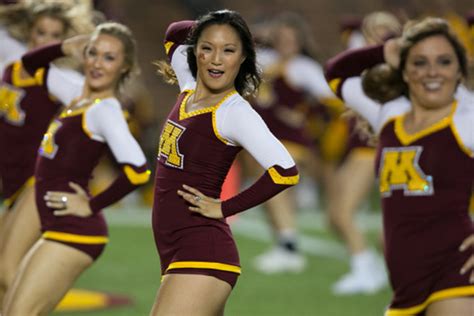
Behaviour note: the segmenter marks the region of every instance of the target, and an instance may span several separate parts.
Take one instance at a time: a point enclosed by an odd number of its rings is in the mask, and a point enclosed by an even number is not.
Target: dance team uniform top
[[[357,125],[358,125],[360,120],[357,117],[341,118],[346,124],[346,137],[342,141],[345,143],[344,150],[341,154],[339,164],[343,164],[345,160],[354,155],[371,159],[375,159],[375,148],[373,144],[371,144],[370,138],[365,132],[360,130]],[[341,23],[341,38],[343,45],[349,49],[361,48],[368,45],[361,29],[362,25],[362,20],[358,18],[345,18]]]
[[[363,70],[384,61],[383,46],[373,46],[368,48],[342,53],[328,62],[327,75],[330,84],[344,100],[346,104],[367,119],[379,138],[376,161],[376,169],[382,201],[385,245],[385,255],[394,296],[386,316],[415,315],[423,312],[430,303],[444,299],[474,295],[474,286],[469,281],[469,273],[460,276],[459,271],[472,254],[468,251],[462,252],[458,250],[463,240],[474,233],[474,227],[468,213],[468,208],[474,174],[474,96],[460,85],[451,106],[451,114],[423,130],[411,134],[404,129],[404,121],[412,106],[408,98],[403,96],[383,104],[379,104],[366,96],[362,89],[360,74]]]
[[[251,101],[255,109],[275,136],[285,144],[292,154],[296,154],[303,149],[314,149],[314,143],[306,127],[308,114],[310,107],[317,103],[313,101],[324,102],[335,98],[324,77],[322,67],[315,61],[308,56],[298,55],[284,62],[275,49],[264,48],[257,50],[257,62],[263,70],[263,81],[259,87],[257,97]],[[295,145],[304,146],[296,149]]]
[[[261,203],[283,190],[297,183],[299,176],[294,162],[286,149],[271,133],[263,121],[247,102],[234,90],[216,104],[191,112],[186,112],[186,102],[193,93],[196,83],[187,64],[186,46],[182,44],[194,22],[189,20],[171,24],[166,32],[165,47],[173,68],[177,76],[181,91],[162,129],[157,160],[153,214],[153,229],[162,267],[162,273],[192,273],[213,275],[233,285],[240,271],[238,253],[228,225],[224,219],[211,219],[190,211],[185,200],[176,193],[185,184],[196,188],[206,195],[215,198],[219,197],[224,179],[237,153],[244,147],[261,164],[266,171],[252,186],[238,195],[222,202],[222,209],[224,217],[238,213]],[[229,279],[215,271],[221,271],[233,274]]]
[[[101,210],[117,201],[148,180],[150,172],[147,170],[145,157],[137,142],[130,133],[121,109],[120,103],[114,98],[97,99],[75,108],[73,100],[81,95],[84,84],[84,80],[74,81],[62,76],[60,72],[49,71],[46,82],[49,92],[65,104],[71,104],[50,124],[41,144],[35,170],[36,201],[40,216],[43,234],[43,238],[63,242],[86,252],[95,259],[108,241],[106,227]],[[120,174],[110,186],[98,195],[91,198],[89,203],[94,215],[85,218],[74,216],[55,216],[52,209],[46,206],[44,196],[49,191],[59,191],[74,192],[69,183],[74,182],[87,191],[92,172],[101,157],[109,148],[121,169]],[[28,53],[22,59],[26,69],[30,72],[47,65],[53,60],[63,56],[60,44],[55,44]],[[88,247],[96,250],[87,251]]]
[[[11,207],[26,187],[33,185],[33,175],[37,152],[44,133],[52,120],[61,107],[60,103],[52,99],[44,87],[44,79],[48,70],[43,68],[39,69],[31,76],[24,71],[22,63],[18,60],[26,50],[23,44],[10,37],[6,31],[0,28],[0,64],[0,74],[3,70],[2,79],[0,83],[0,147],[2,151],[0,158],[0,178],[4,202],[7,207]],[[74,71],[62,70],[65,76],[79,76]]]

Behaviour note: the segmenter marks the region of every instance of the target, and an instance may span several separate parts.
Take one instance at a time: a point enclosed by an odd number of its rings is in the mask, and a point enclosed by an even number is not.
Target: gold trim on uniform
[[[164,45],[165,51],[167,55],[168,55],[171,48],[174,44],[175,43],[171,41],[167,41]]]
[[[59,117],[62,118],[75,116],[83,113],[84,112],[93,105],[98,103],[102,101],[102,99],[96,98],[95,100],[90,103],[86,105],[81,106],[77,108],[72,107],[70,106],[64,109],[61,113]]]
[[[462,151],[466,153],[469,157],[474,158],[474,152],[472,151],[463,143],[461,138],[454,124],[453,125],[451,121],[450,127],[456,141]]]
[[[142,184],[147,182],[149,180],[151,172],[150,170],[146,170],[145,172],[140,173],[136,172],[133,168],[127,165],[124,168],[124,172],[130,182],[134,185]]]
[[[443,290],[432,293],[423,303],[409,308],[395,309],[388,309],[385,314],[385,316],[408,316],[415,315],[426,309],[427,306],[433,302],[443,300],[449,298],[454,298],[461,297],[470,296],[474,295],[474,286],[464,286],[466,287],[461,287]]]
[[[107,236],[93,236],[73,234],[61,232],[51,231],[46,231],[42,234],[42,238],[66,242],[82,244],[104,244],[108,243],[109,239]]]
[[[211,112],[217,110],[217,108],[231,96],[237,92],[238,91],[234,90],[230,92],[221,99],[218,103],[213,106],[206,107],[201,109],[195,110],[188,113],[186,111],[186,104],[188,99],[194,92],[194,90],[185,90],[186,94],[187,93],[180,105],[179,114],[179,120],[187,119],[188,118],[202,114]]]
[[[341,82],[341,78],[337,78],[333,79],[329,82],[329,86],[334,93],[337,94],[337,91],[339,86]]]
[[[86,122],[86,115],[82,115],[85,113],[85,109],[81,114],[82,116],[81,121],[81,125],[82,129],[87,136],[91,139],[93,138],[93,134],[92,133],[88,128]],[[74,115],[69,115],[72,116]],[[67,115],[66,117],[68,117]]]
[[[21,61],[17,61],[13,64],[12,75],[12,82],[14,86],[20,87],[24,87],[38,85],[43,85],[44,73],[44,68],[40,68],[35,72],[34,76],[30,76],[29,73],[27,78],[22,78],[21,75],[22,65]]]
[[[222,137],[218,131],[217,127],[216,112],[217,111],[213,111],[212,114],[212,124],[214,133],[217,138],[225,144],[228,145],[229,143],[226,139]]]
[[[451,113],[437,122],[431,125],[426,128],[412,134],[409,134],[405,131],[403,123],[406,117],[406,113],[395,118],[395,124],[394,128],[395,132],[401,143],[405,146],[415,141],[424,137],[440,130],[450,125],[452,121],[452,118],[457,106],[457,101],[454,101],[452,105]]]
[[[298,174],[294,176],[283,176],[279,174],[277,170],[273,167],[271,167],[268,171],[270,176],[275,184],[288,185],[294,185],[298,183],[299,181],[299,174]]]
[[[71,108],[71,106],[63,110],[59,116],[59,118],[64,118],[71,117],[84,114],[87,110],[93,105],[98,103],[102,101],[102,99],[96,98],[92,103],[82,106],[78,108]],[[87,127],[85,116],[86,115],[83,115],[82,119],[81,120],[81,125],[84,132],[88,137],[92,139],[93,138],[93,134],[92,133]]]
[[[3,204],[8,208],[12,205],[13,205],[16,200],[21,194],[26,189],[35,185],[35,179],[32,175],[32,177],[28,178],[22,186],[13,194],[8,198],[4,200]]]
[[[185,268],[208,269],[224,271],[236,273],[241,275],[241,268],[238,266],[227,264],[215,262],[195,261],[180,261],[176,262],[172,262],[167,268],[165,273],[170,270],[175,269]]]

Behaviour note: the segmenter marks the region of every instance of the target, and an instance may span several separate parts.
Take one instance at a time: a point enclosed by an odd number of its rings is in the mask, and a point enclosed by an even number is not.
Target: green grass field
[[[308,255],[309,263],[308,268],[303,274],[271,275],[261,275],[252,268],[252,258],[269,247],[269,232],[258,210],[253,210],[237,219],[232,226],[239,248],[243,272],[227,304],[226,315],[236,316],[271,315],[280,315],[359,316],[381,316],[390,299],[390,290],[386,289],[374,295],[357,295],[346,297],[333,296],[330,292],[330,285],[348,269],[347,257],[343,247],[331,234],[324,223],[324,217],[305,212],[300,218],[300,226],[303,232],[302,246]],[[106,316],[111,315],[123,316],[148,315],[160,282],[160,266],[153,240],[148,210],[126,211],[108,210],[109,217],[111,241],[102,257],[78,281],[75,287],[127,295],[134,299],[134,306],[93,312],[55,313],[59,316],[64,315]],[[378,234],[377,229],[378,215],[371,215],[360,220],[360,224],[367,228],[374,245]]]

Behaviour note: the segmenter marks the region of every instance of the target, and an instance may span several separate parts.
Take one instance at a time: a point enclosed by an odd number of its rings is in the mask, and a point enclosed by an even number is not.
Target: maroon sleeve
[[[299,176],[298,171],[296,166],[286,169],[279,166],[275,165],[264,173],[252,186],[235,196],[222,202],[222,210],[224,217],[227,217],[246,210],[262,203],[266,201],[280,192],[298,183]],[[280,179],[275,179],[275,175],[272,176],[272,169],[274,174],[276,171]]]
[[[182,21],[176,22],[170,24],[166,32],[164,42],[167,55],[170,60],[176,48],[180,45],[184,44],[191,30],[194,26],[196,22],[189,20]]]
[[[22,63],[26,70],[30,75],[34,76],[37,70],[41,68],[47,68],[51,62],[58,58],[65,56],[62,50],[62,43],[58,43],[45,46],[32,50],[28,52],[22,56]]]
[[[341,91],[342,83],[348,78],[360,75],[364,70],[384,62],[384,54],[383,45],[377,45],[356,49],[352,49],[341,53],[330,59],[325,66],[325,75],[328,82],[334,92],[341,98]]]
[[[147,168],[146,164],[139,167],[127,164],[122,164],[120,174],[115,180],[109,187],[99,194],[90,199],[89,203],[91,209],[93,213],[97,213],[104,208],[118,201],[141,185],[147,182],[149,178],[150,172]],[[129,177],[124,171],[125,167],[132,168],[135,173],[143,176],[137,181],[131,181]]]

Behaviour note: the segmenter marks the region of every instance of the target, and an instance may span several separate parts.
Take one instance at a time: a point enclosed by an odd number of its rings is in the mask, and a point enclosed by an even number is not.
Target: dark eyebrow
[[[224,46],[232,46],[236,47],[239,45],[235,43],[225,43]],[[207,44],[213,46],[214,44],[208,41],[203,40],[202,42],[201,40],[201,44]]]

